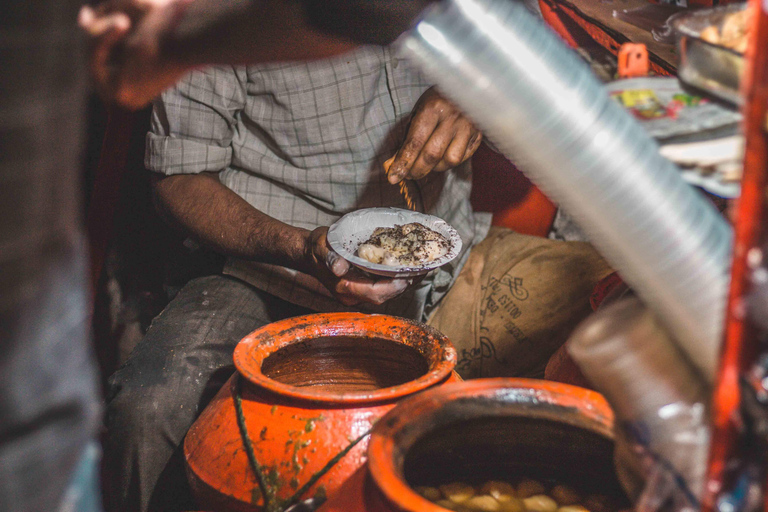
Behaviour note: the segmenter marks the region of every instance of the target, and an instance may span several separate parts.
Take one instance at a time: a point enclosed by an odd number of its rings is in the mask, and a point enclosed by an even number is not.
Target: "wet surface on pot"
[[[314,387],[334,392],[370,391],[404,384],[425,375],[429,369],[427,361],[419,351],[412,347],[383,338],[340,336],[326,336],[292,344],[280,349],[266,358],[262,364],[261,371],[266,377],[290,386],[303,387]]]
[[[370,428],[402,398],[459,378],[452,373],[457,353],[445,336],[425,325],[395,317],[354,313],[328,313],[291,318],[262,327],[244,338],[235,350],[234,361],[239,373],[232,377],[202,413],[185,437],[184,450],[189,480],[200,509],[257,512],[278,510],[309,498],[332,497],[342,485],[365,461]]]

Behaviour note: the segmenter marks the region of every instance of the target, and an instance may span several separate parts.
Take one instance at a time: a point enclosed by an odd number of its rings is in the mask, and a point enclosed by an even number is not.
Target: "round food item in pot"
[[[476,494],[474,487],[465,483],[459,482],[454,482],[449,484],[441,485],[439,488],[445,498],[455,503],[461,503],[472,497]]]
[[[441,507],[449,510],[458,511],[459,509],[459,504],[448,499],[441,499],[437,501],[436,500],[435,504]]]
[[[528,512],[557,512],[558,506],[554,499],[544,494],[539,494],[527,498],[523,500],[524,506]]]
[[[511,484],[501,481],[488,481],[480,488],[479,493],[489,495],[501,502],[510,500],[517,497],[515,489]]]
[[[562,506],[558,508],[557,512],[590,512],[588,509],[580,505],[576,504],[572,505]]]
[[[463,511],[498,512],[500,509],[500,503],[490,495],[476,495],[461,503],[460,504],[460,510]]]
[[[416,492],[426,499],[435,502],[442,498],[442,494],[440,490],[434,487],[422,486],[420,487],[416,487]]]
[[[500,505],[499,512],[525,512],[525,507],[523,501],[518,498],[512,498],[506,501],[499,501]]]

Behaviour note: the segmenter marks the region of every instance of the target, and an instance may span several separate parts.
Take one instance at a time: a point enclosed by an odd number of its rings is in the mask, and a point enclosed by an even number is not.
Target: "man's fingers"
[[[89,6],[83,6],[80,11],[78,17],[78,23],[81,28],[88,33],[88,35],[94,38],[102,37],[113,31],[123,34],[130,28],[131,22],[130,18],[126,14],[119,12],[115,12],[110,14],[97,16],[96,11]]]
[[[445,154],[456,134],[456,126],[451,122],[444,122],[439,125],[423,148],[416,161],[412,167],[408,176],[411,179],[420,179],[434,170],[439,171],[443,171],[448,169],[442,164]]]
[[[412,127],[404,145],[392,161],[385,162],[384,167],[388,173],[389,181],[394,184],[406,178],[416,180],[422,178],[431,172],[443,172],[459,165],[474,154],[482,139],[481,135],[468,120],[452,116],[434,126],[421,122]],[[420,148],[415,158],[413,156],[417,148]],[[432,130],[430,134],[426,134],[427,130]],[[426,142],[421,141],[426,137]]]
[[[95,16],[95,12],[90,6],[86,5],[80,8],[78,15],[78,25],[84,30],[89,32],[89,28],[93,22]]]
[[[125,36],[130,29],[131,23],[130,19],[127,15],[117,12],[102,16],[98,16],[92,8],[85,6],[80,11],[78,21],[83,30],[87,32],[90,38],[91,52],[91,70],[98,85],[102,92],[108,92],[114,85],[114,78],[111,63],[115,47]]]
[[[408,175],[411,168],[421,153],[424,146],[427,142],[437,126],[439,120],[437,114],[433,112],[421,112],[412,119],[405,142],[397,154],[394,161],[389,169],[388,179],[390,183],[394,184],[398,183]]]
[[[364,302],[375,304],[382,304],[406,290],[413,280],[397,279],[373,279],[355,269],[345,260],[330,248],[327,242],[327,228],[316,228],[310,235],[308,239],[313,265],[321,272],[314,274],[343,305],[351,306]]]
[[[347,274],[350,268],[350,264],[345,259],[340,256],[334,251],[329,249],[327,253],[325,258],[326,264],[331,272],[337,277],[341,277]]]
[[[464,155],[463,161],[465,161],[474,155],[474,154],[480,146],[483,140],[482,132],[475,129],[473,129],[474,132],[470,139],[469,143]]]
[[[340,280],[337,289],[338,295],[348,298],[357,298],[362,301],[378,305],[382,304],[404,292],[408,286],[408,281],[404,279],[386,279],[375,281],[359,275],[356,275],[349,278]]]
[[[466,155],[471,143],[473,132],[471,125],[464,123],[459,129],[445,152],[443,158],[444,170],[456,167],[466,160]],[[435,169],[439,171],[441,169]]]
[[[335,252],[331,248],[327,240],[327,228],[317,228],[311,235],[311,245],[315,260],[319,263],[324,264],[331,273],[337,277],[341,277],[348,273],[350,269],[350,264]]]

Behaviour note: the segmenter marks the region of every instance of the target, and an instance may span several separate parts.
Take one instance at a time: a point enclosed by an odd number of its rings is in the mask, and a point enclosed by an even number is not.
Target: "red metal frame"
[[[713,434],[703,508],[704,512],[715,511],[718,497],[729,486],[728,463],[738,456],[737,449],[740,421],[741,393],[738,378],[754,364],[758,349],[757,331],[745,314],[744,299],[750,288],[751,271],[748,260],[751,251],[762,246],[766,240],[766,186],[768,179],[768,134],[766,126],[766,116],[768,112],[768,23],[768,13],[761,0],[750,0],[752,6],[759,14],[753,18],[752,34],[747,55],[748,64],[743,79],[742,87],[746,100],[744,111],[744,130],[746,137],[746,147],[742,193],[737,206],[735,221],[734,255],[722,354],[712,402]]]
[[[551,28],[556,32],[572,47],[579,46],[572,29],[568,27],[568,23],[574,23],[593,40],[618,57],[622,44],[632,42],[624,35],[603,25],[598,21],[590,18],[573,8],[557,0],[539,0],[539,4],[544,19]],[[649,59],[650,70],[659,75],[667,76],[674,75],[675,69],[665,62],[649,52]]]
[[[758,14],[753,20],[752,34],[747,56],[747,67],[743,78],[742,87],[746,100],[744,111],[744,132],[747,138],[741,196],[736,209],[733,265],[726,317],[724,339],[719,370],[716,379],[712,402],[713,434],[709,460],[707,482],[702,507],[703,512],[714,511],[719,497],[730,484],[727,465],[738,458],[741,399],[740,378],[754,363],[758,354],[758,333],[745,314],[744,299],[750,288],[751,272],[748,259],[751,250],[761,248],[768,240],[768,210],[766,203],[766,186],[768,182],[768,3],[761,0],[748,0]],[[578,46],[567,23],[575,23],[597,42],[613,53],[618,53],[623,38],[556,0],[539,0],[545,21],[572,46]],[[689,5],[702,6],[730,3],[729,0],[689,0]],[[666,74],[672,70],[662,68],[652,60],[651,69],[658,74]],[[768,512],[768,499],[763,507]]]

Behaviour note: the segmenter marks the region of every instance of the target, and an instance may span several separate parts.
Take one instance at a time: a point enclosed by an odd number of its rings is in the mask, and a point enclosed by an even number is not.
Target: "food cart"
[[[764,504],[766,421],[768,370],[761,344],[768,314],[768,284],[763,257],[766,177],[768,170],[768,52],[768,12],[757,0],[741,89],[744,135],[746,143],[740,197],[734,211],[733,235],[720,214],[681,181],[669,179],[677,170],[635,124],[624,122],[617,104],[605,94],[592,96],[598,81],[587,81],[584,69],[563,56],[562,44],[513,20],[514,11],[493,11],[493,3],[458,1],[429,13],[400,43],[406,56],[418,62],[484,128],[502,151],[524,155],[531,165],[524,169],[545,192],[571,210],[626,280],[662,319],[662,326],[671,331],[696,372],[713,390],[709,462],[702,492],[685,488],[687,504],[718,511],[753,510]],[[444,510],[452,499],[444,488],[432,501],[427,495],[442,482],[480,475],[488,482],[500,476],[470,459],[480,454],[502,471],[512,471],[489,454],[511,457],[533,445],[544,452],[528,452],[528,466],[551,466],[557,458],[547,440],[559,439],[558,449],[588,446],[591,450],[564,457],[569,476],[588,465],[589,454],[601,453],[592,478],[609,482],[605,495],[621,495],[612,472],[603,473],[614,454],[603,445],[613,437],[614,417],[601,397],[568,386],[524,381],[500,381],[436,387],[423,396],[435,399],[414,397],[382,418],[374,417],[367,469],[352,467],[346,479],[338,477],[322,511],[348,510]],[[586,35],[618,55],[621,43],[645,38],[653,74],[675,74],[674,54],[635,25],[631,37],[585,13],[597,7],[550,0],[541,2],[544,18],[574,47]],[[288,501],[278,499],[278,480],[265,478],[248,445],[266,440],[266,430],[247,433],[240,408],[236,430],[246,448],[236,447],[241,476],[250,472],[231,503],[232,510],[281,510],[280,506],[316,507],[327,490],[321,475],[287,486],[307,491],[307,503],[293,493]],[[504,116],[512,113],[541,130],[514,134]],[[187,461],[199,458],[207,431],[188,438]],[[563,141],[585,149],[577,157],[553,147],[541,152],[544,141]],[[455,426],[497,414],[505,420],[473,430]],[[479,501],[476,510],[507,510],[499,498],[495,505]],[[664,509],[665,500],[654,503],[646,494],[642,509]],[[605,193],[586,201],[589,189],[618,191],[625,197]],[[612,510],[631,507],[625,497],[613,497]],[[586,504],[580,500],[557,502],[555,509]],[[500,52],[500,41],[517,45],[511,53]],[[593,493],[597,490],[578,480],[570,484]],[[610,152],[625,159],[612,163],[602,158]],[[555,82],[551,89],[539,87],[546,77]],[[207,481],[205,492],[217,491],[215,482]],[[228,398],[241,403],[239,387]],[[512,444],[521,435],[536,442]],[[461,52],[475,52],[471,66]],[[664,195],[674,195],[677,204],[666,204]],[[461,439],[470,449],[453,450]],[[514,94],[497,84],[515,85]],[[689,42],[682,45],[683,56],[694,44]],[[555,422],[560,426],[537,438]],[[428,475],[441,467],[440,479]],[[618,474],[622,485],[632,477]],[[524,417],[529,431],[517,425]],[[586,144],[600,135],[601,144]],[[570,438],[561,432],[575,427]],[[260,376],[250,383],[264,386]],[[512,79],[525,71],[526,80]],[[482,409],[492,402],[494,412]],[[540,480],[552,476],[539,472]],[[428,502],[444,500],[442,506]]]

